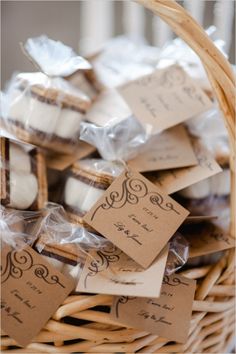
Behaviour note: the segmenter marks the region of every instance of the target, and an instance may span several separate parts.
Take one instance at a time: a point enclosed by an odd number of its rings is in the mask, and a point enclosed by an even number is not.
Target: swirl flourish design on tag
[[[166,284],[172,286],[176,286],[180,285],[189,286],[189,284],[182,281],[177,277],[175,277],[171,279],[170,278],[169,276],[165,275],[163,279],[163,284]]]
[[[139,200],[150,194],[150,202],[155,205],[156,205],[165,211],[173,211],[178,214],[180,213],[174,208],[173,203],[169,202],[165,203],[164,199],[160,193],[156,192],[149,192],[147,186],[144,181],[137,178],[133,178],[131,172],[127,171],[124,176],[126,177],[122,183],[122,187],[120,192],[118,191],[111,191],[109,195],[105,197],[105,202],[101,204],[96,208],[91,217],[91,221],[92,221],[100,208],[104,210],[115,209],[119,209],[123,207],[127,203],[134,205],[138,204]]]
[[[120,305],[125,304],[129,301],[132,300],[136,299],[138,297],[130,296],[121,296],[121,298],[120,296],[116,302],[115,309],[117,319],[118,317],[119,319],[119,309]]]
[[[87,282],[89,277],[92,277],[98,275],[96,274],[105,270],[109,268],[110,263],[114,263],[119,261],[120,259],[120,254],[123,252],[114,246],[105,249],[97,251],[96,254],[98,257],[98,259],[93,259],[90,264],[88,268],[89,271],[84,280],[84,285],[85,289],[87,286]]]
[[[12,250],[7,253],[6,260],[6,264],[4,269],[0,266],[1,274],[1,284],[5,283],[11,276],[16,279],[20,279],[25,271],[32,270],[37,278],[40,278],[48,284],[51,285],[57,284],[63,288],[66,287],[62,284],[61,284],[57,275],[49,275],[49,269],[45,265],[40,263],[34,264],[33,258],[31,254],[26,250],[22,250],[19,252]]]

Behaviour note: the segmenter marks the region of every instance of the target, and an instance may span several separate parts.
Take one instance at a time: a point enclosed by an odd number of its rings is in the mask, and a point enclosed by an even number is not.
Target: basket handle
[[[192,48],[202,61],[212,87],[214,91],[224,118],[225,125],[228,131],[230,147],[230,160],[231,182],[231,217],[230,232],[232,236],[234,236],[235,226],[235,212],[236,208],[235,197],[235,148],[236,150],[235,141],[235,80],[232,67],[224,56],[216,47],[203,29],[183,7],[178,4],[173,0],[134,0],[138,3],[149,9],[155,14],[160,16],[172,29],[176,34],[180,37]]]

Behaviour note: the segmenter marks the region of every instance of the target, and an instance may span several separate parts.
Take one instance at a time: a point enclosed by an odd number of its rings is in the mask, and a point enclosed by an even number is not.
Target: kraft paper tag
[[[169,169],[197,165],[198,163],[197,159],[194,152],[190,139],[185,127],[182,124],[177,126],[169,129],[156,136],[151,140],[150,145],[150,149],[142,153],[138,156],[132,160],[128,162],[129,166],[134,170],[141,172],[164,170]]]
[[[119,249],[112,245],[111,247],[98,251],[91,252],[85,263],[76,291],[92,293],[99,293],[115,295],[122,295],[146,297],[159,297],[163,278],[168,254],[168,247],[167,245],[149,268],[145,270]]]
[[[155,186],[149,181],[137,172],[129,171],[125,171],[115,180],[93,207],[85,216],[84,221],[107,238],[139,264],[144,267],[148,267],[157,256],[187,216],[189,212],[171,198],[159,188]]]
[[[86,114],[86,120],[90,122],[99,126],[104,126],[108,124],[117,123],[131,116],[132,112],[127,104],[115,89],[110,89],[101,93],[96,100],[92,106]]]
[[[193,303],[196,286],[196,281],[195,281],[176,274],[164,277],[161,291],[161,295],[158,299],[152,298],[146,298],[128,297],[124,296],[114,298],[111,310],[111,317],[117,321],[128,326],[141,329],[150,333],[156,334],[159,336],[176,342],[185,343],[188,337]]]
[[[18,252],[9,246],[5,246],[1,252],[1,323],[2,330],[15,340],[20,346],[25,346],[36,336],[66,297],[73,290],[74,286],[73,280],[66,277],[54,268],[32,249],[28,246]]]
[[[189,243],[189,258],[192,258],[209,254],[229,249],[235,247],[235,239],[227,232],[216,225],[212,223],[207,223],[200,225],[194,225],[194,228],[189,225],[188,230],[190,231],[185,231],[183,234]]]
[[[51,152],[46,155],[46,163],[47,167],[48,167],[55,170],[62,171],[69,167],[70,166],[78,160],[79,160],[88,156],[96,151],[96,148],[91,145],[84,142],[80,141],[77,148],[75,153],[70,154],[66,154]]]
[[[152,126],[152,134],[159,132],[183,122],[192,117],[196,116],[209,109],[213,106],[212,102],[198,84],[191,78],[187,74],[179,65],[174,65],[161,70],[159,69],[150,74],[121,86],[118,90],[129,106],[136,117],[145,126]]]
[[[150,175],[150,180],[156,185],[160,187],[165,190],[167,194],[171,194],[183,189],[203,180],[212,176],[222,171],[221,167],[219,165],[207,150],[196,142],[194,144],[194,149],[198,162],[199,163],[195,166],[188,167],[176,169],[172,169],[168,171],[161,171],[156,175]]]

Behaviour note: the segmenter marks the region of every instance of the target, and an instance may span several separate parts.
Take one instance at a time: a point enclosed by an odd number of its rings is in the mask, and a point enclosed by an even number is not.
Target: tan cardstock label
[[[191,78],[187,74],[179,65],[174,65],[164,69],[158,69],[152,73],[130,82],[120,87],[118,91],[127,102],[136,118],[145,126],[151,126],[153,135],[154,134],[176,125],[211,108],[213,104],[212,102],[198,84]]]
[[[128,105],[115,89],[109,89],[102,92],[98,97],[94,103],[86,114],[86,120],[92,123],[100,126],[104,126],[108,124],[117,123],[125,119],[126,119],[132,115],[132,113]]]
[[[119,249],[114,246],[111,246],[105,249],[97,251],[92,251],[88,256],[79,281],[76,291],[92,293],[99,293],[115,295],[122,295],[146,297],[159,297],[163,278],[168,254],[168,246],[166,246],[149,268],[145,270]]]
[[[137,172],[129,171],[124,171],[111,185],[88,213],[84,216],[84,221],[107,238],[139,264],[144,267],[148,267],[153,261],[186,218],[189,212],[158,188]]]
[[[75,153],[70,154],[66,154],[51,152],[46,155],[46,163],[47,167],[60,171],[64,170],[70,166],[78,160],[84,158],[89,155],[96,151],[96,148],[91,145],[84,142],[80,141],[77,148]]]
[[[15,340],[20,346],[25,346],[36,336],[66,297],[73,290],[74,286],[73,280],[66,277],[54,268],[32,249],[28,246],[18,252],[9,246],[5,246],[1,252],[1,324],[2,330]]]
[[[212,223],[203,224],[198,226],[194,225],[194,227],[190,228],[188,232],[184,232],[184,236],[189,243],[189,258],[192,258],[205,255],[216,252],[221,251],[235,247],[235,239],[228,233],[216,225]]]
[[[188,279],[179,275],[175,274],[168,276],[164,276],[161,292],[161,296],[158,298],[141,298],[125,296],[119,297],[115,297],[111,309],[111,317],[123,324],[149,332],[176,342],[185,343],[188,337],[189,330],[196,284],[195,280]]]
[[[150,179],[154,184],[159,186],[167,192],[167,194],[171,194],[194,184],[212,176],[222,171],[221,167],[219,165],[211,155],[208,151],[201,146],[196,143],[194,145],[194,150],[198,160],[198,165],[194,166],[176,169],[172,169],[168,171],[161,171],[156,175],[150,176]]]
[[[164,170],[169,169],[197,165],[198,163],[197,159],[194,152],[190,139],[185,127],[182,124],[177,126],[169,129],[153,137],[150,143],[150,148],[132,160],[128,162],[129,166],[134,170],[141,172]]]

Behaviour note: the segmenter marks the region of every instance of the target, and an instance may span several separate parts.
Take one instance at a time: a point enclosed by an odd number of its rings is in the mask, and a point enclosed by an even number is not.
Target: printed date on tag
[[[21,346],[26,346],[38,333],[71,291],[74,289],[74,283],[72,279],[66,277],[54,268],[30,247],[28,246],[19,251],[14,250],[9,246],[4,246],[1,253],[1,328]]]
[[[164,192],[138,173],[131,171],[125,171],[115,180],[89,212],[84,217],[85,222],[102,234],[139,264],[144,267],[148,267],[152,263],[187,216],[189,212],[176,202]]]
[[[136,117],[144,125],[151,125],[153,134],[174,126],[211,108],[213,104],[209,98],[195,81],[187,75],[187,74],[179,65],[174,65],[161,70],[159,69],[152,73],[130,82],[118,88],[118,90],[129,106]]]
[[[176,342],[185,343],[188,337],[194,297],[196,286],[196,281],[184,277],[176,274],[164,277],[161,292],[161,296],[158,298],[140,298],[129,296],[123,296],[114,298],[111,310],[111,317],[122,324],[143,330],[160,336]]]

